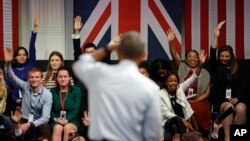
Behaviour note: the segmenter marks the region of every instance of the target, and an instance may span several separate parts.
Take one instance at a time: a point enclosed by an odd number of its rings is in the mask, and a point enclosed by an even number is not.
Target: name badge
[[[22,95],[20,89],[19,90],[19,98],[22,98]]]
[[[34,118],[34,115],[33,114],[29,114],[28,122],[33,122]]]
[[[66,119],[66,111],[60,111],[60,118],[65,119]]]
[[[231,98],[231,89],[226,89],[226,97],[227,99]]]
[[[193,88],[189,88],[188,91],[188,96],[193,95],[193,90],[194,92]]]

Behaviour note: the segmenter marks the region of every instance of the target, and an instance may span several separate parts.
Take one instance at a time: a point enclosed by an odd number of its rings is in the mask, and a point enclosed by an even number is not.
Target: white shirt
[[[191,77],[190,77],[185,81],[178,86],[176,93],[176,102],[182,106],[184,117],[184,119],[188,119],[192,116],[194,112],[185,95],[185,91],[201,76],[197,76],[194,72]],[[162,124],[164,125],[167,120],[172,117],[176,116],[174,112],[173,108],[170,101],[170,97],[166,89],[161,89],[160,92],[161,104],[162,120],[163,120]]]
[[[159,141],[160,139],[161,123],[159,94],[159,87],[151,80],[140,73],[136,64],[129,60],[124,60],[116,65],[110,65],[100,62],[96,62],[90,54],[85,54],[79,57],[81,58],[73,65],[73,69],[76,75],[86,86],[89,93],[89,105],[91,117],[91,122],[88,135],[93,140],[99,140],[106,139],[111,140],[134,141]]]

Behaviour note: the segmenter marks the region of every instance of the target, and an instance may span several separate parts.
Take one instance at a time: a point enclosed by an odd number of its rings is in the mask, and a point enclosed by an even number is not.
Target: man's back
[[[93,63],[87,64],[89,55],[83,57],[84,62],[81,70],[83,78],[89,92],[89,98],[91,122],[89,130],[89,134],[90,138],[101,140],[102,138],[113,140],[145,140],[150,139],[150,134],[157,132],[160,125],[160,110],[158,98],[159,88],[155,83],[141,74],[140,73],[136,64],[128,60],[124,60],[116,65],[109,65],[96,62],[93,68]],[[88,70],[90,64],[92,68]]]
[[[118,140],[155,141],[160,140],[161,120],[159,98],[159,87],[149,79],[141,74],[137,66],[146,55],[144,43],[141,39],[139,33],[135,32],[129,32],[122,37],[119,44],[114,44],[107,46],[109,47],[99,49],[91,54],[86,54],[81,56],[78,61],[74,64],[73,68],[76,75],[85,85],[89,92],[89,108],[91,121],[88,136],[93,140]],[[116,65],[109,65],[96,61],[99,61],[109,54],[110,51],[117,51],[119,60],[121,59],[120,63]]]

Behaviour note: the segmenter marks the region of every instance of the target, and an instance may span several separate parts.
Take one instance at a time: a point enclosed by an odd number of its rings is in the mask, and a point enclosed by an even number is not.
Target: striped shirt
[[[56,87],[56,81],[54,80],[56,80],[53,74],[50,76],[45,85],[44,82],[47,76],[47,71],[45,72],[43,72],[43,76],[42,81],[43,86],[47,88],[48,89],[50,89]],[[70,81],[71,85],[74,85],[74,82],[72,78]]]

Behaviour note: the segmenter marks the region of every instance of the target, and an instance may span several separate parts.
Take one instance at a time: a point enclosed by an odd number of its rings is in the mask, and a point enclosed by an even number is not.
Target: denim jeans
[[[1,117],[0,122],[2,119],[2,124],[5,128],[6,129],[10,129],[13,124],[10,118],[4,115],[0,114],[0,119]]]

